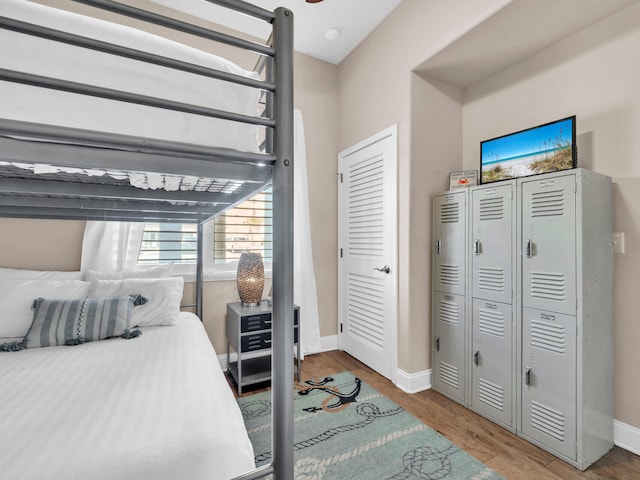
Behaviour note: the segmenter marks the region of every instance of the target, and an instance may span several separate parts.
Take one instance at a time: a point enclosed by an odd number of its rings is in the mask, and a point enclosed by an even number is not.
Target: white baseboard
[[[414,373],[407,373],[401,369],[397,369],[394,381],[396,386],[405,392],[411,394],[426,390],[431,388],[431,380],[432,370],[427,370]]]
[[[614,444],[637,455],[640,455],[640,429],[614,419]]]
[[[321,337],[320,341],[321,345],[321,349],[318,353],[330,351],[338,349],[338,336],[336,335],[327,336]]]

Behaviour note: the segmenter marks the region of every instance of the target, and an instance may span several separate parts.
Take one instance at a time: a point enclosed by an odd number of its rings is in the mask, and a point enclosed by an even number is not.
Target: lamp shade
[[[258,305],[262,297],[264,286],[264,267],[261,254],[257,253],[243,252],[240,257],[238,265],[237,276],[237,287],[240,299],[243,304],[249,306],[253,306]]]

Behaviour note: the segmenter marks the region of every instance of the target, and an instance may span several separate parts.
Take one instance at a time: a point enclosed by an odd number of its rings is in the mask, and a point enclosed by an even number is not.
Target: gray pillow
[[[77,345],[82,343],[114,337],[132,338],[141,334],[140,330],[130,330],[130,321],[134,306],[145,304],[147,299],[139,295],[121,295],[123,296],[86,298],[77,300],[62,300],[38,298],[34,301],[33,308],[34,312],[32,325],[21,343],[21,348],[34,348],[61,345]]]

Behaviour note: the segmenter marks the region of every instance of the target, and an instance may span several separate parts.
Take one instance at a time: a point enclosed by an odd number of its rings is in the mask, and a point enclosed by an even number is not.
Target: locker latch
[[[436,254],[440,254],[441,252],[441,240],[437,240],[436,243],[435,248],[436,246]]]
[[[481,247],[480,240],[476,239],[474,242],[474,253],[475,255],[479,255],[481,252]]]
[[[531,367],[526,367],[525,374],[525,384],[528,386],[532,385],[531,384]]]
[[[474,361],[474,363],[477,367],[479,364],[479,353],[480,353],[478,349],[476,349],[473,355]]]
[[[533,254],[533,243],[531,239],[527,239],[525,243],[525,256],[528,258],[532,258]]]
[[[437,337],[435,343],[436,347],[436,351],[440,351],[440,339],[441,338]]]

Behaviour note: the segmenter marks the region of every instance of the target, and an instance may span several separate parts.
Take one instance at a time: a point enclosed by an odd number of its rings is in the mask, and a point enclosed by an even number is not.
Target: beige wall
[[[0,218],[0,267],[45,270],[78,271],[80,267],[82,240],[85,225],[84,221],[33,220],[29,219],[10,219]]]
[[[337,289],[336,285],[337,267],[337,225],[336,221],[337,201],[336,161],[337,143],[337,66],[297,53],[294,58],[294,84],[295,107],[302,111],[305,126],[313,257],[317,284],[321,336],[335,335],[337,331]],[[79,269],[81,246],[84,222],[73,222],[0,219],[0,267],[73,270]],[[218,281],[205,284],[204,323],[217,352],[221,354],[227,350],[224,329],[226,302],[239,301],[234,281]],[[256,63],[255,56],[230,47],[221,46],[192,37],[176,34],[160,27],[145,26],[148,30],[223,56],[250,70]],[[92,8],[62,0],[39,0],[39,3],[60,7],[113,20],[122,18]],[[127,3],[143,7],[149,6],[161,13],[167,13],[178,18],[194,18],[141,0],[131,0]],[[43,249],[40,242],[43,232],[52,241]],[[186,299],[193,295],[192,285],[188,285],[185,292]],[[132,22],[139,27],[143,26],[142,22]],[[207,24],[200,19],[193,23]]]
[[[640,129],[640,65],[636,60],[640,44],[640,4],[635,4],[604,21],[510,68],[472,86],[465,93],[463,112],[464,133],[463,169],[478,169],[479,141],[496,136],[574,114],[577,119],[578,165],[614,178],[614,231],[624,232],[626,237],[626,254],[615,256],[614,284],[615,398],[615,418],[625,423],[640,427],[640,385],[637,381],[636,366],[640,364],[640,350],[637,345],[640,334],[640,324],[637,313],[640,308],[640,298],[636,292],[640,265],[640,137],[637,133]]]

